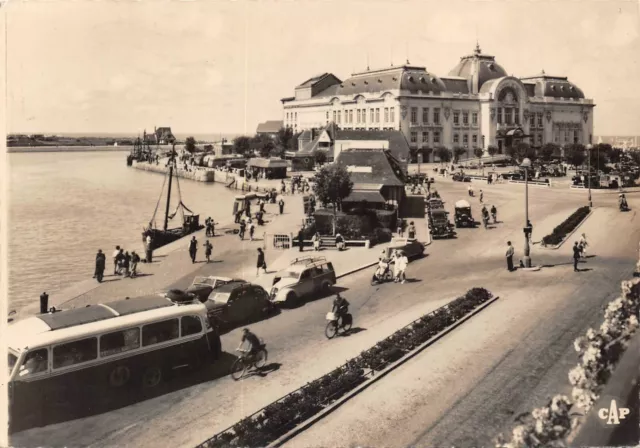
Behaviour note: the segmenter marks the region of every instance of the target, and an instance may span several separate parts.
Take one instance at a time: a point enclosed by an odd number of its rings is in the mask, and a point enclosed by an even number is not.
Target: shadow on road
[[[267,376],[271,373],[279,370],[282,365],[279,363],[270,363],[260,368],[256,368],[250,371],[241,378],[241,380],[255,376],[263,378]]]
[[[343,337],[347,337],[367,330],[366,328],[356,327],[352,328],[349,331],[341,333],[337,336]]]
[[[36,427],[49,425],[92,416],[112,411],[154,398],[221,378],[230,374],[231,365],[238,357],[224,351],[217,360],[206,364],[198,370],[184,369],[181,373],[171,372],[165,372],[161,383],[151,389],[144,389],[137,378],[130,381],[130,385],[117,389],[113,388],[109,389],[106,383],[103,388],[97,384],[93,387],[80,387],[70,390],[64,403],[54,405],[44,400],[29,406],[34,409],[32,419],[28,422],[16,422],[11,425],[10,433],[22,431]]]

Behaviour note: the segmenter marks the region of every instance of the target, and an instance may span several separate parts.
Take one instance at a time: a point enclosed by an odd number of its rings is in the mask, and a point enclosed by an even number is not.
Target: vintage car
[[[516,172],[513,171],[505,173],[502,174],[502,178],[506,180],[523,180],[524,178],[523,174],[519,172]]]
[[[220,328],[229,329],[235,326],[257,321],[271,315],[275,309],[269,298],[267,291],[260,286],[243,281],[232,281],[215,288],[209,297],[204,303],[207,309],[207,314],[211,322],[216,324]]]
[[[444,208],[444,204],[442,200],[438,197],[433,197],[427,201],[427,206],[429,210],[439,209],[443,209]]]
[[[270,300],[274,303],[280,305],[293,306],[300,303],[301,299],[305,297],[320,293],[329,294],[333,285],[338,281],[332,263],[327,261],[325,257],[301,257],[293,260],[289,267],[279,272],[275,275],[270,293]]]
[[[191,285],[184,292],[188,294],[193,294],[200,302],[205,303],[206,301],[211,295],[214,290],[225,284],[232,282],[244,282],[244,280],[227,277],[213,276],[196,276]],[[172,290],[170,291],[163,291],[158,294],[167,298],[169,292],[177,290]]]
[[[424,245],[415,239],[403,238],[392,238],[392,239],[389,245],[386,249],[386,258],[390,258],[394,251],[401,251],[405,253],[408,259],[414,259],[422,257],[424,253],[425,247]]]
[[[471,182],[471,178],[463,173],[459,172],[455,173],[452,176],[453,181],[464,182]]]
[[[470,203],[464,200],[461,200],[455,203],[455,215],[454,219],[456,228],[465,227],[475,227],[475,221],[471,213],[471,208]]]
[[[453,226],[450,222],[448,218],[448,212],[442,209],[431,210],[429,222],[430,227],[430,231],[432,238],[436,239],[443,238],[450,238],[454,236]]]

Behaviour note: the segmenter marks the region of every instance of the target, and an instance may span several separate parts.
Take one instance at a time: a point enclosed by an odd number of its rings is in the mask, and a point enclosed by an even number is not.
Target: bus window
[[[108,356],[120,353],[139,348],[140,346],[140,328],[132,328],[125,330],[119,331],[103,335],[100,338],[100,357]]]
[[[147,346],[178,338],[179,332],[179,326],[178,319],[172,319],[170,320],[164,321],[147,325],[144,326],[142,332],[143,346]]]
[[[198,316],[183,316],[181,319],[182,333],[182,337],[200,333],[202,331],[202,327],[200,319]]]
[[[11,375],[12,372],[18,359],[17,356],[10,352],[8,354],[8,375]]]
[[[53,369],[61,368],[93,360],[97,358],[97,338],[94,337],[56,346],[53,350]]]
[[[31,375],[48,371],[48,349],[44,348],[29,352],[26,356],[23,364],[20,368],[19,372],[19,376]]]

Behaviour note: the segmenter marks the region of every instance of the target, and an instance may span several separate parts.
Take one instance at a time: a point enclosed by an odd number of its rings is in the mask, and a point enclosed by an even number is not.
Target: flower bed
[[[578,354],[579,361],[577,366],[570,370],[568,376],[572,389],[572,401],[564,396],[556,396],[544,407],[536,409],[530,414],[526,414],[512,431],[511,440],[507,442],[500,434],[496,447],[501,448],[519,448],[565,446],[564,440],[577,425],[579,420],[570,418],[569,411],[572,404],[586,415],[597,398],[600,391],[606,383],[627,346],[628,341],[638,327],[638,314],[640,310],[640,279],[622,282],[622,296],[609,303],[605,310],[604,320],[598,330],[590,328],[584,337],[577,338],[574,343],[574,347]]]
[[[254,447],[265,446],[282,436],[299,424],[316,414],[365,381],[376,371],[382,370],[491,299],[493,295],[484,288],[474,288],[452,302],[418,319],[359,355],[342,366],[269,405],[201,444],[198,448],[237,447]]]
[[[584,220],[591,210],[587,205],[578,209],[569,217],[566,220],[556,227],[550,235],[546,235],[542,240],[542,245],[559,245],[566,237],[570,233]]]

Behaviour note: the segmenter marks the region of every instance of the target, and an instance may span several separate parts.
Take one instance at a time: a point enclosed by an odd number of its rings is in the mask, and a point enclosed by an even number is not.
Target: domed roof
[[[541,97],[563,98],[584,99],[585,97],[583,91],[565,77],[549,76],[543,72],[539,75],[525,78],[521,78],[521,80],[529,83],[535,84],[535,97]]]
[[[454,76],[461,77],[466,79],[471,93],[478,93],[484,83],[490,80],[507,76],[507,74],[503,67],[496,62],[494,56],[486,55],[482,54],[480,47],[477,45],[472,55],[465,56],[461,58],[459,63],[449,72],[449,76]]]

